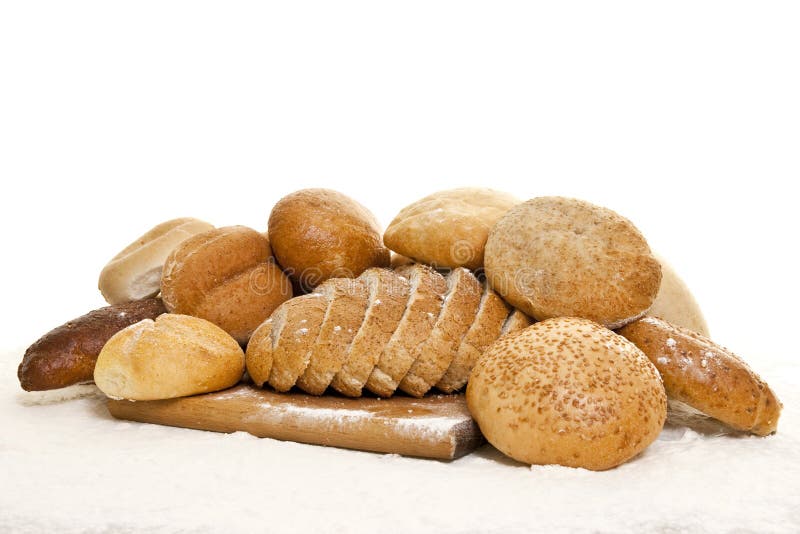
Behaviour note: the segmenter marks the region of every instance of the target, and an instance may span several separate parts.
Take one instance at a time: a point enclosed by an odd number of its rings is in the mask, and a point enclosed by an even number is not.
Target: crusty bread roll
[[[492,287],[509,303],[538,320],[562,316],[586,317],[610,328],[617,328],[640,317],[650,308],[657,294],[661,279],[660,265],[651,253],[646,241],[631,222],[612,211],[580,200],[558,197],[540,197],[513,207],[490,231],[485,250],[485,273]]]
[[[507,456],[528,464],[554,464],[598,470],[608,469],[623,463],[643,450],[656,439],[666,419],[667,401],[662,382],[654,366],[632,343],[591,321],[577,318],[556,318],[539,322],[515,335],[503,337],[492,345],[479,360],[472,372],[466,394],[469,409],[487,440]]]
[[[408,371],[420,355],[425,343],[432,331],[441,310],[448,283],[441,274],[422,264],[413,264],[399,268],[397,273],[409,279],[409,299],[399,325],[390,339],[384,347],[379,359],[366,384],[367,389],[379,396],[388,397],[393,394]]]
[[[390,251],[382,244],[380,226],[372,213],[354,200],[338,192],[326,189],[304,189],[291,194],[281,199],[274,207],[269,217],[268,232],[275,256],[281,266],[306,289],[311,289],[330,278],[339,277],[354,278],[370,267],[387,267],[390,261]]]
[[[133,302],[114,305],[98,309],[70,321],[47,333],[27,349],[18,370],[18,377],[22,388],[27,391],[38,391],[55,389],[92,381],[96,360],[106,342],[115,334],[124,328],[145,319],[153,319],[166,312],[161,299],[152,298]]]
[[[452,362],[467,331],[475,320],[481,298],[481,284],[467,268],[456,268],[447,275],[448,288],[446,292],[440,313],[419,355],[398,385],[401,390],[412,396],[421,397],[440,380]]]
[[[451,269],[462,267],[475,270],[483,266],[484,249],[489,231],[494,225],[510,208],[519,203],[518,199],[506,193],[484,188],[459,188],[434,193],[402,209],[386,229],[383,240],[387,247],[400,254],[440,269]]]
[[[662,279],[658,293],[647,315],[660,318],[674,325],[689,329],[708,338],[709,332],[707,324],[699,305],[687,286],[670,265],[661,256],[655,255],[662,267]]]
[[[383,397],[391,396],[401,383],[409,395],[422,396],[434,385],[448,393],[463,387],[477,358],[483,350],[501,335],[517,332],[531,324],[531,320],[518,310],[511,310],[490,288],[481,293],[481,286],[467,269],[453,270],[447,282],[438,272],[417,263],[398,272],[379,268],[368,269],[356,279],[329,279],[312,294],[294,298],[282,304],[254,333],[247,347],[246,362],[249,374],[258,386],[268,384],[278,391],[287,391],[296,385],[308,393],[321,394],[329,387],[346,396],[359,397],[364,387]],[[407,379],[412,368],[414,379]]]
[[[252,333],[273,311],[280,304],[292,296],[291,284],[285,274],[272,260],[269,241],[264,235],[244,226],[233,226],[208,231],[189,238],[174,250],[165,263],[162,278],[162,298],[168,310],[173,313],[192,315],[208,320],[221,327],[241,343],[246,343]]]
[[[107,396],[117,399],[140,400],[156,400],[180,397],[220,390],[233,386],[241,380],[244,370],[244,353],[236,340],[214,324],[200,318],[174,314],[163,314],[155,320],[145,319],[118,332],[106,343],[97,360],[94,372],[95,383]]]
[[[115,304],[143,299],[157,295],[160,289],[162,268],[166,259],[173,249],[189,237],[214,228],[211,224],[192,218],[178,218],[159,224],[137,239],[114,257],[103,269],[99,278],[98,286],[105,300],[110,304]]]
[[[476,316],[459,346],[455,355],[446,372],[436,385],[438,389],[446,393],[450,393],[459,390],[467,383],[469,375],[477,360],[487,347],[501,336],[501,331],[510,313],[510,307],[484,282],[483,291]]]
[[[654,317],[647,316],[623,328],[619,332],[642,350],[660,372],[668,395],[736,429],[763,436],[776,431],[782,405],[768,385],[736,355],[701,335]]]

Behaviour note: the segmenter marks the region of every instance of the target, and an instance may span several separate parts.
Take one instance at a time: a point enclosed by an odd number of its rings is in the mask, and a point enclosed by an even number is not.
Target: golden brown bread
[[[647,316],[619,330],[619,334],[623,335],[643,351],[660,372],[668,395],[734,428],[763,436],[776,431],[782,405],[768,385],[739,357],[701,335],[686,329],[672,325],[660,319]]]
[[[474,270],[483,266],[484,249],[489,231],[494,225],[510,208],[519,203],[518,199],[506,193],[484,188],[459,188],[434,193],[423,198],[402,209],[386,229],[383,242],[395,252],[440,269],[450,269],[465,267]]]
[[[106,342],[115,334],[124,328],[145,319],[153,319],[166,312],[161,299],[152,298],[104,307],[67,322],[46,334],[27,349],[18,370],[18,377],[22,388],[27,391],[39,391],[61,388],[80,383],[91,382],[97,358]]]
[[[98,357],[94,372],[95,383],[101,391],[111,398],[134,400],[154,400],[167,399],[211,392],[231,387],[241,380],[244,370],[244,354],[238,343],[222,329],[206,320],[190,316],[174,314],[162,314],[155,320],[145,319],[118,332],[106,343]]]
[[[598,470],[609,469],[626,461],[643,450],[656,439],[666,419],[667,401],[662,381],[653,365],[634,344],[589,320],[574,318],[555,318],[540,322],[514,335],[502,337],[487,350],[473,369],[467,388],[466,396],[469,409],[487,440],[505,454],[521,462],[532,464],[554,464]]]
[[[661,279],[660,264],[652,255],[645,239],[630,221],[610,210],[580,200],[558,197],[540,197],[513,207],[490,231],[485,250],[485,272],[490,285],[508,302],[537,320],[563,316],[585,317],[611,328],[617,328],[642,316],[652,304],[658,291]]]
[[[165,263],[162,278],[162,297],[168,310],[173,313],[191,315],[208,320],[221,327],[241,343],[246,343],[252,333],[273,311],[280,304],[292,297],[291,286],[287,277],[272,260],[269,241],[264,235],[244,226],[233,226],[208,231],[189,238],[175,249]]]
[[[361,204],[341,193],[326,189],[305,189],[293,193],[281,199],[274,207],[269,218],[268,229],[270,241],[279,264],[306,289],[312,289],[326,280],[333,277],[354,278],[370,267],[387,267],[390,261],[390,251],[382,244],[380,227],[374,215]]]
[[[211,224],[192,218],[180,218],[167,221],[156,226],[141,236],[115,256],[104,268],[99,276],[98,287],[106,300],[112,305],[156,296],[159,291],[163,264],[172,250],[189,237],[214,228]]]

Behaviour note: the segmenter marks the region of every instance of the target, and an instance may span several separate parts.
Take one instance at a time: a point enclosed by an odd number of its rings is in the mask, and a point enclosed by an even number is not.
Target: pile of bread
[[[108,397],[141,400],[173,398],[221,390],[244,380],[285,393],[296,388],[310,394],[373,395],[388,397],[399,391],[419,398],[433,390],[454,394],[466,386],[467,405],[489,443],[521,462],[607,469],[632,458],[653,441],[665,423],[668,395],[738,430],[764,435],[774,432],[782,406],[770,388],[738,357],[708,339],[703,316],[687,288],[669,267],[653,255],[646,241],[631,222],[610,210],[575,199],[545,196],[524,202],[494,190],[465,188],[434,193],[401,210],[383,234],[373,214],[346,195],[326,189],[301,190],[281,199],[271,211],[266,234],[241,226],[218,228],[193,218],[176,219],[156,226],[120,252],[102,271],[98,287],[110,305],[62,325],[31,345],[17,373],[24,390],[51,389],[93,380]]]

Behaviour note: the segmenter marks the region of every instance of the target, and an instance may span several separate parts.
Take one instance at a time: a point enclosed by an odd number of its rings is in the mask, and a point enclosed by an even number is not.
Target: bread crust
[[[441,311],[428,339],[414,362],[399,384],[400,389],[411,396],[422,397],[440,380],[452,362],[467,331],[475,319],[481,299],[481,285],[472,273],[464,268],[457,268],[449,273],[447,277],[448,290],[445,296]]]
[[[689,329],[709,338],[708,326],[700,307],[688,287],[671,266],[660,256],[655,255],[662,268],[662,279],[658,293],[647,315],[660,318],[674,325]]]
[[[655,299],[661,280],[661,266],[652,255],[645,239],[630,221],[610,210],[580,200],[558,197],[540,197],[513,207],[492,229],[486,244],[485,264],[486,276],[493,288],[508,302],[537,320],[563,316],[585,317],[611,328],[618,328],[644,315]]]
[[[501,338],[490,347],[479,360],[472,372],[466,394],[469,409],[487,440],[506,455],[527,464],[554,464],[598,470],[609,469],[626,461],[640,452],[656,439],[666,419],[667,401],[661,379],[652,363],[632,343],[591,321],[575,318],[555,318],[538,323],[516,334]]]
[[[741,358],[698,333],[670,324],[662,319],[647,316],[619,330],[620,334],[627,338],[643,351],[660,372],[668,395],[736,429],[763,436],[776,431],[782,405],[773,391]]]
[[[98,309],[70,321],[50,331],[27,349],[18,368],[18,377],[22,388],[27,391],[41,391],[61,388],[76,384],[93,381],[93,373],[97,358],[106,342],[115,334],[124,328],[145,319],[154,319],[167,311],[160,299],[153,298],[109,306]]]
[[[187,239],[171,253],[165,264],[162,276],[162,297],[168,310],[173,313],[192,315],[206,319],[220,326],[242,344],[246,343],[253,331],[282,303],[292,297],[291,283],[280,268],[272,261],[269,241],[264,235],[244,226],[234,226],[211,230]]]
[[[293,193],[281,199],[274,207],[269,218],[268,230],[270,241],[279,264],[306,289],[312,289],[328,279],[338,277],[354,278],[370,267],[387,267],[390,261],[390,252],[382,243],[380,226],[372,213],[356,201],[336,191],[325,189],[305,189]]]
[[[341,394],[352,397],[359,397],[382,352],[401,320],[409,298],[409,284],[407,279],[400,276],[393,271],[381,268],[370,268],[358,277],[368,288],[368,304],[363,321],[351,344],[343,366],[333,379],[331,386]]]
[[[446,372],[436,385],[439,390],[445,393],[452,393],[461,389],[467,382],[471,371],[478,359],[489,346],[500,337],[502,328],[512,309],[490,288],[488,284],[484,284],[482,296],[476,316],[460,344],[454,357]]]
[[[367,389],[379,396],[388,397],[394,393],[402,379],[419,356],[421,350],[432,331],[441,310],[447,286],[445,279],[439,273],[428,267],[418,263],[400,268],[397,273],[409,279],[410,287],[408,304],[399,324],[383,351],[366,384]]]
[[[146,319],[121,330],[106,343],[98,357],[94,373],[95,384],[110,398],[147,401],[174,398],[217,391],[233,386],[241,380],[244,370],[244,354],[238,343],[226,332],[209,321],[190,316],[174,314],[163,314],[155,320]]]
[[[315,395],[323,394],[342,367],[347,357],[350,346],[359,328],[363,322],[368,302],[368,293],[366,285],[358,279],[339,278],[328,280],[316,288],[315,292],[325,295],[329,303],[316,340],[310,352],[308,366],[298,380],[296,385],[305,392]]]
[[[484,188],[460,188],[433,193],[402,209],[386,229],[383,242],[395,252],[440,269],[452,269],[464,267],[474,270],[482,267],[485,245],[490,229],[510,208],[519,203],[518,199],[506,193]]]
[[[215,228],[211,224],[192,218],[179,218],[164,222],[156,226],[137,239],[112,258],[99,274],[98,287],[106,301],[110,304],[124,303],[156,296],[160,289],[161,274],[164,262],[174,248],[191,236]]]
[[[273,359],[274,341],[272,335],[272,330],[273,322],[271,316],[259,326],[254,332],[247,344],[245,356],[246,369],[251,379],[257,386],[262,387],[268,381],[273,363]]]

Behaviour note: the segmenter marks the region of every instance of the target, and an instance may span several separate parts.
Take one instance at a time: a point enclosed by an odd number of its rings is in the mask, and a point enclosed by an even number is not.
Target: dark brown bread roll
[[[18,370],[18,377],[22,388],[27,391],[41,391],[61,388],[80,383],[91,382],[97,357],[105,344],[114,334],[127,327],[144,319],[153,319],[166,312],[161,299],[153,298],[100,308],[68,322],[47,333],[27,349]]]

